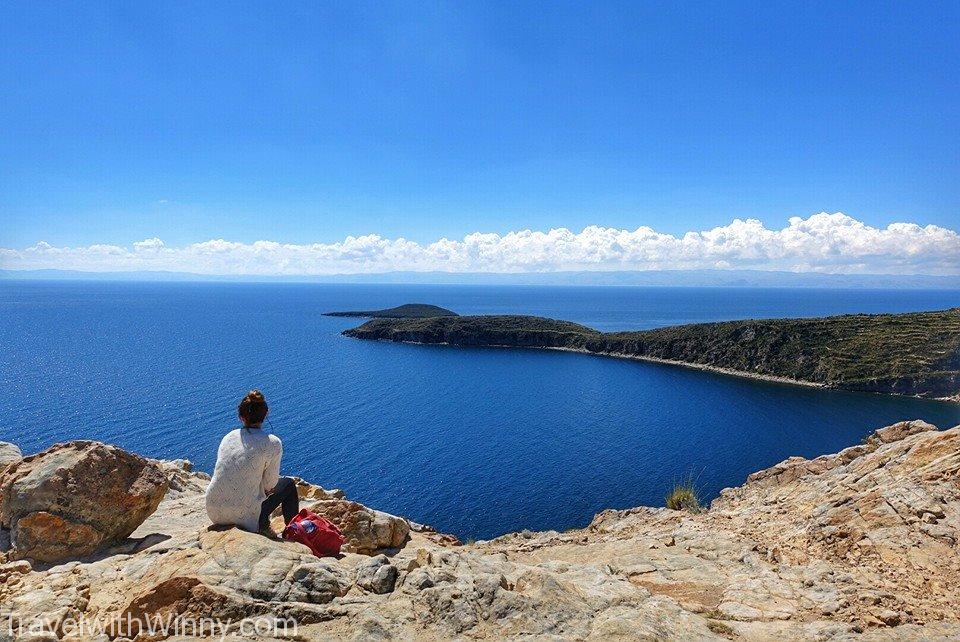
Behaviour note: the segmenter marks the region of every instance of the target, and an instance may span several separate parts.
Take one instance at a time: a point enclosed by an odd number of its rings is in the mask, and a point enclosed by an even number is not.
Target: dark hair
[[[268,407],[262,392],[254,388],[242,399],[238,406],[238,415],[246,425],[262,424],[268,412]]]

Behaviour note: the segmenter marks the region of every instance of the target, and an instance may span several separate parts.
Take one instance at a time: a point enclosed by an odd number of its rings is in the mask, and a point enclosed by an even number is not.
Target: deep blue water
[[[283,473],[300,475],[324,486],[343,488],[351,498],[469,538],[482,538],[517,529],[563,529],[587,524],[597,510],[661,504],[671,483],[691,477],[708,499],[725,486],[741,484],[748,473],[793,455],[814,456],[852,446],[873,429],[902,419],[923,418],[945,428],[960,423],[960,406],[939,402],[773,384],[681,368],[560,352],[412,346],[351,340],[338,334],[359,320],[320,316],[321,311],[384,307],[412,301],[434,303],[465,313],[526,313],[576,321],[602,330],[633,329],[710,320],[935,309],[960,306],[960,291],[836,291],[795,289],[461,286],[53,282],[1,281],[0,292],[0,440],[13,441],[31,453],[63,439],[103,439],[152,457],[190,457],[200,469],[211,471],[221,434],[235,426],[235,404],[251,386],[263,389],[271,406],[272,425],[285,443]]]

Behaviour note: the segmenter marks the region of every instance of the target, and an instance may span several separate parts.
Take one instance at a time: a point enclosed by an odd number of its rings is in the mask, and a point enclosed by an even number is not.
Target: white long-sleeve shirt
[[[260,428],[239,428],[225,435],[220,444],[213,476],[206,492],[206,510],[212,522],[219,525],[236,525],[248,531],[257,532],[262,502],[266,497],[266,491],[274,489],[279,479],[279,470],[282,453],[282,443],[279,438]]]

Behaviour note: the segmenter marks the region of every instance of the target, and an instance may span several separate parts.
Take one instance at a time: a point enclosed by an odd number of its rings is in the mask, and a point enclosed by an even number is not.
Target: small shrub
[[[672,490],[666,497],[665,502],[667,508],[674,510],[685,510],[692,513],[698,513],[703,511],[695,489],[690,481],[676,484]]]

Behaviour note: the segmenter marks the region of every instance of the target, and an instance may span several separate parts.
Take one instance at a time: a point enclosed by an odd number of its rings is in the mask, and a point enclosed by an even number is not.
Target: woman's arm
[[[279,480],[279,473],[282,454],[282,444],[278,441],[277,446],[275,451],[268,460],[263,472],[262,483],[262,487],[265,494],[270,494],[276,486]]]

